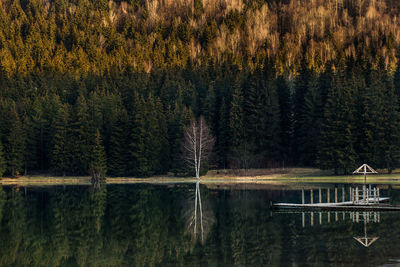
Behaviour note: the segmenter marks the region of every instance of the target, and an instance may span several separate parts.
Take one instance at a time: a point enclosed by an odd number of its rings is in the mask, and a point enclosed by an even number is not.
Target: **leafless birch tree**
[[[202,161],[207,159],[211,152],[214,143],[214,139],[210,133],[209,129],[202,115],[197,121],[193,120],[189,126],[185,129],[184,134],[184,138],[182,146],[183,159],[187,165],[194,168],[195,172],[196,178],[200,178],[200,173],[201,165]]]

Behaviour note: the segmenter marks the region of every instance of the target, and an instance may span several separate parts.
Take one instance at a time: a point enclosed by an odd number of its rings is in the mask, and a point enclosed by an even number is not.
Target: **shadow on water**
[[[302,194],[301,187],[275,187],[259,189],[247,185],[240,188],[226,188],[208,187],[197,182],[184,184],[150,185],[146,184],[120,185],[20,187],[4,187],[0,189],[0,260],[0,266],[182,266],[190,265],[203,266],[307,266],[311,265],[324,266],[328,265],[345,266],[373,266],[396,263],[400,249],[400,212],[276,212],[269,209],[269,202],[301,202]],[[394,204],[399,203],[400,190],[393,187],[380,186],[382,195],[389,196]],[[320,197],[327,198],[327,188],[345,187],[347,193],[349,185],[335,184],[322,184],[323,189]]]

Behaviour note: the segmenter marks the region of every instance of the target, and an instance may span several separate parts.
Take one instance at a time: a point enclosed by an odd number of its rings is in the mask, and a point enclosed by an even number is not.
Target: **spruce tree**
[[[39,168],[38,159],[38,150],[37,143],[38,145],[37,138],[38,138],[37,133],[33,124],[32,120],[29,115],[25,114],[24,118],[23,116],[23,121],[24,131],[29,138],[27,138],[25,146],[26,146],[24,152],[24,162],[25,175],[27,175],[28,170],[38,170]]]
[[[397,66],[394,76],[393,82],[395,93],[398,99],[398,103],[400,100],[400,63],[398,63]]]
[[[230,143],[233,148],[242,144],[245,140],[244,118],[243,105],[244,99],[241,87],[236,86],[233,92],[230,111],[230,125],[231,139]]]
[[[24,158],[26,138],[22,123],[17,112],[15,104],[11,111],[9,125],[9,129],[8,134],[6,137],[7,142],[6,143],[5,152],[8,172],[13,176],[18,176],[23,169],[24,163]]]
[[[55,123],[55,131],[53,141],[53,146],[51,158],[51,168],[55,174],[61,174],[65,176],[70,166],[68,162],[71,156],[68,154],[69,140],[68,130],[69,126],[69,112],[68,105],[64,103],[60,108],[56,116]]]
[[[365,129],[365,144],[367,148],[364,152],[365,158],[367,160],[377,168],[387,168],[390,173],[398,163],[400,154],[399,147],[400,136],[399,127],[400,120],[398,110],[399,109],[392,78],[382,69],[377,71],[373,69],[370,73],[369,82],[370,84],[367,88],[365,103],[364,119]]]
[[[299,113],[297,127],[299,127],[296,132],[298,133],[298,147],[297,149],[300,163],[306,166],[315,166],[318,150],[318,145],[319,141],[322,116],[322,110],[323,110],[318,78],[315,74],[311,74],[309,80],[304,96],[304,102],[303,106],[299,111]]]
[[[93,184],[94,183],[98,183],[104,179],[107,169],[106,161],[106,157],[100,134],[100,132],[97,128],[94,138],[93,147],[89,150],[91,151],[90,158],[89,169]]]
[[[170,107],[168,113],[168,141],[170,150],[169,155],[170,160],[170,165],[169,170],[176,175],[184,170],[184,165],[181,158],[181,145],[183,138],[183,131],[185,127],[189,124],[193,116],[191,109],[186,108],[178,98],[173,108]]]
[[[159,123],[159,118],[157,110],[152,96],[149,95],[145,104],[145,139],[145,154],[149,166],[147,175],[151,175],[155,173],[160,173],[161,169],[161,162],[159,157],[163,148],[162,147],[162,135]]]
[[[0,177],[2,177],[6,170],[6,163],[4,155],[3,147],[1,141],[0,142]]]
[[[155,100],[155,108],[158,124],[159,151],[158,152],[159,169],[155,169],[157,173],[166,173],[168,170],[168,162],[170,147],[168,140],[168,132],[167,117],[164,113],[164,109],[162,104],[160,98],[157,97]]]
[[[322,126],[319,150],[319,164],[322,169],[333,169],[336,175],[340,172],[347,173],[356,167],[356,153],[354,149],[354,138],[353,134],[354,130],[354,105],[351,90],[345,83],[344,73],[342,69],[339,69],[333,78],[330,92],[328,93],[327,102],[324,112],[324,121]]]
[[[212,84],[208,88],[208,90],[203,107],[203,109],[202,113],[208,124],[213,134],[215,134],[216,130],[217,125],[216,127],[217,121],[216,123],[216,118],[218,114],[216,99],[215,91]]]
[[[276,85],[272,81],[268,80],[264,82],[262,94],[263,94],[262,103],[260,108],[262,111],[261,125],[260,142],[261,151],[264,156],[264,161],[273,162],[279,159],[280,153],[280,117],[279,102],[278,98]],[[268,167],[263,165],[262,167]]]
[[[398,143],[396,133],[393,128],[397,128],[398,123],[396,118],[398,117],[396,110],[398,108],[395,99],[389,99],[390,97],[394,98],[394,90],[393,85],[390,81],[384,82],[384,74],[382,71],[372,70],[370,71],[368,79],[368,85],[366,89],[363,103],[364,107],[363,120],[364,124],[363,131],[363,149],[362,153],[364,161],[368,162],[376,168],[388,168],[392,170],[396,155],[394,155],[392,144]]]
[[[233,94],[231,103],[230,116],[230,130],[231,134],[230,149],[230,157],[236,166],[230,166],[236,168],[242,168],[246,169],[250,168],[250,165],[252,157],[252,151],[254,151],[254,148],[250,142],[246,139],[245,122],[243,107],[244,103],[244,99],[241,86],[236,85]]]
[[[303,112],[305,111],[304,107],[305,103],[305,95],[310,82],[311,72],[308,68],[307,64],[303,60],[301,67],[299,75],[297,76],[295,80],[293,104],[293,146],[292,150],[293,154],[293,161],[298,164],[301,156],[301,152],[300,152],[302,145],[302,139],[303,133],[301,132],[302,126],[302,120],[304,116]]]
[[[384,83],[386,86],[384,97],[385,102],[384,113],[383,117],[385,118],[384,123],[384,128],[385,128],[383,140],[384,140],[384,166],[388,171],[390,173],[397,167],[399,166],[400,158],[400,120],[399,103],[396,97],[395,89],[391,79],[386,72],[384,75]]]
[[[128,138],[127,134],[128,130],[128,115],[124,107],[118,109],[116,116],[117,117],[115,122],[112,127],[112,133],[110,139],[110,148],[108,162],[108,173],[113,176],[123,176],[127,175],[128,154],[128,150],[127,146]]]
[[[249,143],[253,144],[256,149],[255,153],[260,153],[262,149],[261,144],[263,140],[264,130],[263,120],[267,114],[265,114],[266,95],[264,79],[263,81],[260,70],[256,70],[254,74],[249,76],[246,81],[243,87],[243,113],[244,117],[243,124],[245,136],[244,136]]]
[[[145,102],[143,98],[136,93],[134,103],[134,110],[130,117],[129,128],[129,148],[128,167],[128,171],[129,175],[137,176],[142,177],[148,176],[149,172],[149,164],[146,153],[146,143],[145,112]]]
[[[230,121],[229,106],[225,97],[221,98],[221,103],[219,113],[218,128],[215,148],[218,156],[219,162],[219,167],[224,168],[228,168],[228,159],[229,147],[231,140]]]
[[[68,148],[68,153],[70,165],[69,169],[70,169],[73,174],[78,175],[83,175],[87,174],[89,169],[90,151],[89,147],[92,141],[90,137],[91,135],[91,129],[89,119],[88,107],[84,95],[80,95],[77,100],[72,110],[70,128],[69,134],[69,138],[70,142]]]
[[[276,79],[278,98],[279,102],[280,126],[280,150],[282,159],[286,162],[290,160],[291,149],[292,145],[292,125],[293,117],[292,98],[289,87],[287,83],[285,78],[281,75]]]

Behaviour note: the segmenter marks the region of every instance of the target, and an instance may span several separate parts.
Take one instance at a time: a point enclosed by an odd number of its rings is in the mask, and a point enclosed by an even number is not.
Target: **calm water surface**
[[[309,198],[309,189],[313,186],[315,201],[318,201],[318,185],[263,186],[262,190],[256,185],[243,185],[227,186],[184,184],[154,185],[136,184],[132,185],[108,185],[96,190],[88,186],[16,187],[4,187],[0,189],[0,266],[311,266],[396,266],[400,261],[400,213],[326,213],[284,213],[272,212],[269,208],[270,202],[301,202],[301,187],[305,188],[306,198]],[[381,185],[381,195],[390,196],[392,203],[400,203],[400,190],[391,186]],[[327,199],[326,188],[330,187],[332,202],[334,199],[333,188],[338,186],[339,200],[344,186],[347,194],[349,185],[334,184],[322,186],[322,198]],[[357,239],[373,242],[367,249]]]

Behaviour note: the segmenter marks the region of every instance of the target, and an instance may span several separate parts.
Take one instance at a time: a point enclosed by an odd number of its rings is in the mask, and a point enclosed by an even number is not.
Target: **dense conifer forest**
[[[0,0],[0,174],[11,175],[49,172],[58,175],[87,175],[94,164],[105,164],[108,176],[148,176],[170,172],[177,174],[185,173],[180,156],[183,130],[193,117],[204,116],[216,140],[212,156],[206,168],[257,168],[287,166],[315,166],[345,174],[365,161],[376,168],[384,168],[390,171],[400,166],[400,119],[399,114],[400,84],[399,50],[400,46],[400,2],[393,0],[131,0],[126,1],[80,0]]]

